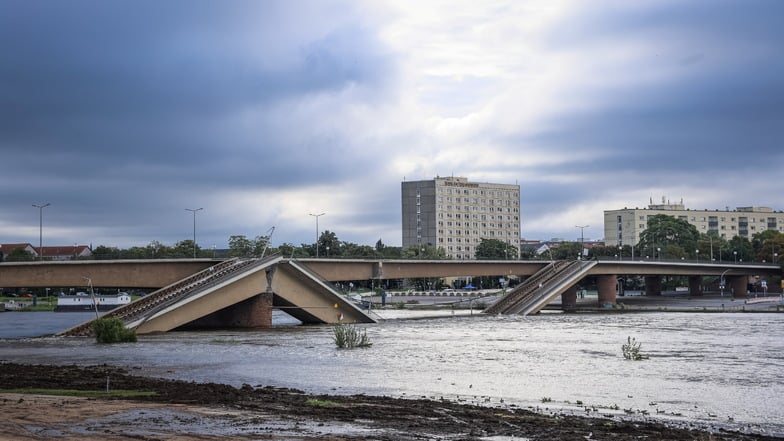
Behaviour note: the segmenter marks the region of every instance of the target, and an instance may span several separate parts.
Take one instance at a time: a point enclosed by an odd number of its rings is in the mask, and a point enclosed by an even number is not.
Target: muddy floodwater
[[[433,319],[383,321],[375,325],[363,326],[373,344],[369,349],[336,350],[330,326],[286,326],[286,319],[276,315],[279,326],[269,330],[188,332],[141,336],[136,344],[99,345],[86,338],[0,339],[0,360],[25,363],[136,366],[146,373],[169,378],[226,383],[292,387],[315,393],[380,395],[439,398],[501,406],[513,404],[548,411],[558,410],[660,420],[711,427],[727,427],[759,433],[784,435],[784,314],[650,313],[627,314],[575,314],[545,313],[532,317],[472,315]],[[629,335],[642,343],[641,352],[650,358],[631,362],[622,357],[621,347]],[[4,321],[11,316],[0,314],[0,335]]]

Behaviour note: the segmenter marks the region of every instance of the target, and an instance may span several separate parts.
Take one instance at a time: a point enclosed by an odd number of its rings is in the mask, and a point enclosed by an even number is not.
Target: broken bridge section
[[[585,276],[599,262],[595,261],[587,261],[578,260],[574,261],[554,261],[541,269],[483,312],[489,314],[519,314],[523,315],[536,314],[557,296],[566,292]]]
[[[306,324],[331,324],[340,322],[369,323],[376,322],[343,296],[330,284],[311,271],[291,260],[286,260],[278,255],[262,259],[231,259],[220,263],[163,288],[124,306],[111,311],[102,317],[118,317],[130,328],[141,334],[198,328],[236,328],[271,327],[272,309],[279,308]],[[92,320],[65,331],[59,335],[69,336],[90,335]]]

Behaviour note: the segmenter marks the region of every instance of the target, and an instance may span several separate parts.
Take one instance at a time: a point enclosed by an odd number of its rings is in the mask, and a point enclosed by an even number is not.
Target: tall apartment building
[[[444,249],[447,256],[456,259],[474,259],[476,247],[483,239],[497,239],[519,247],[520,233],[520,185],[469,182],[465,177],[437,177],[431,180],[413,181],[404,181],[401,186],[402,202],[402,247],[424,244]]]
[[[712,232],[727,240],[739,236],[751,239],[754,234],[769,230],[784,232],[784,212],[765,207],[738,207],[734,210],[699,210],[687,209],[682,202],[674,204],[662,200],[662,204],[651,204],[646,208],[640,208],[604,211],[604,226],[605,242],[606,246],[633,245],[639,243],[640,235],[647,227],[647,222],[650,217],[662,214],[684,220],[695,226],[699,232],[705,234]]]

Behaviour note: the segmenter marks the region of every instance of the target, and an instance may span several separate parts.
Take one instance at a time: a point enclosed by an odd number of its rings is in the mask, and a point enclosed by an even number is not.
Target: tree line
[[[203,258],[223,258],[227,257],[256,258],[275,254],[291,258],[311,258],[416,259],[434,260],[447,258],[444,248],[424,244],[402,247],[388,246],[379,239],[374,246],[357,244],[339,239],[335,232],[325,230],[320,235],[317,243],[295,245],[290,242],[272,246],[269,236],[261,235],[251,238],[244,235],[231,235],[228,241],[229,249],[202,248],[191,240],[183,240],[169,246],[155,240],[142,247],[118,248],[101,245],[94,248],[90,259],[170,259],[198,257]],[[784,254],[784,234],[774,230],[766,230],[754,234],[751,239],[735,236],[727,241],[716,232],[700,233],[695,226],[684,220],[666,215],[656,215],[649,218],[647,229],[643,231],[637,244],[618,246],[593,246],[587,252],[586,258],[631,258],[669,260],[687,259],[692,260],[750,262],[779,262]],[[561,242],[540,254],[534,249],[520,249],[516,246],[497,239],[482,239],[475,249],[475,258],[481,260],[537,260],[574,260],[583,255],[583,245],[579,242]],[[31,261],[37,259],[34,255],[18,247],[6,256],[5,261]]]

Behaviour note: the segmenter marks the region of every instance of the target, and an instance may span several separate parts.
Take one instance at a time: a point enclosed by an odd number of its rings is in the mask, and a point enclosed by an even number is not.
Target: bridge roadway
[[[548,261],[480,261],[427,260],[325,259],[286,259],[277,257],[268,265],[267,274],[278,282],[268,282],[266,289],[257,281],[237,299],[238,304],[227,320],[234,320],[242,308],[238,303],[275,290],[273,300],[267,299],[256,306],[258,310],[282,307],[295,316],[304,316],[307,322],[328,323],[342,319],[343,315],[329,309],[341,302],[337,292],[323,282],[420,278],[498,276],[531,276],[555,263]],[[174,260],[99,260],[81,261],[0,263],[0,287],[47,288],[86,287],[90,281],[93,287],[106,288],[160,288],[167,287],[220,264],[222,260],[206,259],[178,259]],[[662,276],[688,276],[691,295],[700,295],[705,275],[726,280],[727,289],[737,296],[745,295],[747,284],[752,276],[763,278],[782,275],[781,265],[755,263],[633,260],[601,260],[586,266],[576,279],[559,284],[557,290],[542,295],[545,301],[561,294],[563,307],[568,308],[576,302],[576,287],[585,276],[596,276],[600,305],[615,304],[619,276],[634,275],[645,276],[646,295],[660,295]],[[204,308],[191,314],[187,320],[229,308],[228,304],[218,302],[210,312]],[[278,277],[274,277],[274,267],[284,268]],[[347,308],[352,315],[357,312],[343,305],[339,305],[344,312]],[[314,282],[291,282],[303,277]],[[359,321],[373,321],[366,317],[358,316]],[[252,318],[243,320],[247,323],[259,323]],[[779,292],[777,286],[770,286],[771,291]],[[168,330],[167,325],[153,332]],[[183,325],[185,319],[181,319],[177,326]],[[222,295],[233,290],[229,287]],[[319,308],[325,313],[315,313]]]
[[[20,287],[32,288],[87,287],[89,279],[94,287],[109,288],[161,288],[221,262],[215,259],[162,259],[158,260],[88,260],[80,261],[8,262],[0,263],[0,286],[5,288]],[[531,276],[548,265],[550,261],[506,261],[477,260],[469,261],[443,260],[319,259],[293,259],[328,282],[367,280],[386,280],[393,279],[496,276]],[[636,260],[601,260],[586,275],[695,276],[755,276],[766,277],[782,275],[782,266],[778,264],[752,263]]]

